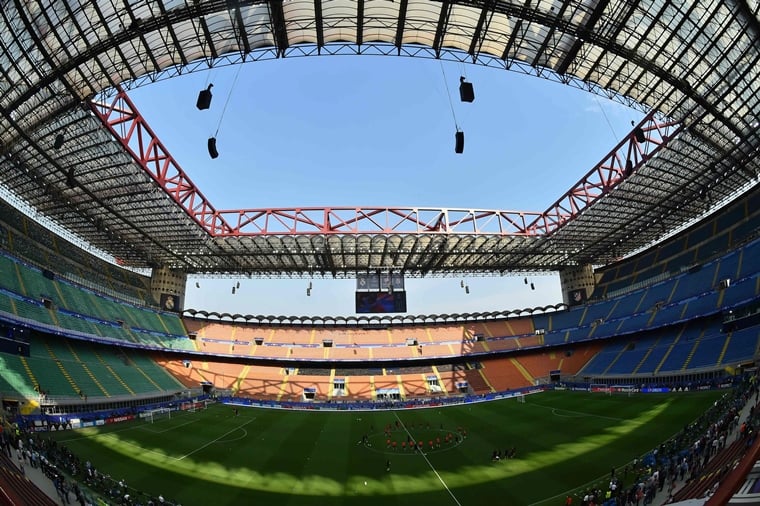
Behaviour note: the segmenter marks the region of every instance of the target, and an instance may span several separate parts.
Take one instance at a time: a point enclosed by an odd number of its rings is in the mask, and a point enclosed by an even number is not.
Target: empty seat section
[[[402,385],[406,396],[426,396],[430,394],[427,381],[424,374],[405,374],[401,376]]]
[[[724,256],[719,260],[716,277],[718,281],[725,279],[730,279],[734,281],[738,279],[737,275],[739,263],[740,251],[733,251]]]
[[[729,235],[727,232],[723,232],[709,239],[702,244],[699,245],[696,250],[696,262],[704,262],[715,258],[725,252],[729,246]]]
[[[1,287],[19,294],[23,294],[23,289],[20,283],[16,268],[16,262],[4,255],[0,254],[0,287]]]
[[[359,399],[372,399],[374,392],[374,376],[351,376],[346,378],[346,388],[348,397]]]
[[[760,258],[760,240],[756,240],[743,249],[740,259],[740,264],[739,273],[737,277],[739,279],[756,274],[760,268],[757,259]]]
[[[620,321],[615,333],[619,335],[624,334],[628,334],[641,331],[647,328],[649,320],[654,316],[649,311],[625,318]],[[600,335],[596,337],[602,337]]]
[[[172,375],[176,384],[189,388],[198,388],[202,382],[209,381],[198,366],[186,367],[182,361],[163,357],[156,360],[163,370]],[[223,388],[223,385],[230,385],[234,382],[231,380],[227,382],[221,382],[218,388]],[[208,376],[213,378],[214,375],[208,374]]]
[[[415,340],[419,343],[435,342],[437,336],[429,329],[425,327],[413,327],[411,328],[401,328],[389,329],[385,331],[387,336],[383,341],[383,337],[380,336],[375,340],[381,344],[389,344],[404,345],[411,341]],[[460,335],[459,339],[461,340],[461,327],[460,330]]]
[[[25,359],[40,388],[50,395],[73,396],[78,396],[79,392],[79,388],[68,378],[64,374],[61,369],[58,361],[53,361],[49,356],[41,358],[37,356],[32,356]]]
[[[68,339],[64,338],[54,339],[53,338],[45,340],[45,345],[51,358],[59,360],[61,365],[83,393],[91,397],[111,396],[111,393],[106,390],[89,368],[89,366],[81,360],[78,355],[69,345]]]
[[[469,391],[476,394],[492,393],[492,388],[491,388],[481,372],[481,368],[477,368],[475,369],[470,369],[462,371],[455,371],[458,378],[452,382],[454,383],[467,381],[468,385]]]
[[[681,276],[676,280],[677,284],[671,300],[675,302],[699,295],[714,289],[714,281],[716,270],[716,264],[703,266],[697,272],[689,272]]]
[[[51,314],[50,310],[46,309],[42,304],[34,303],[19,299],[12,298],[11,304],[15,307],[17,316],[35,321],[41,323],[52,325],[56,324]]]
[[[631,375],[641,361],[645,356],[648,350],[645,348],[638,347],[632,350],[627,350],[620,353],[616,359],[605,372],[606,375],[614,376],[619,375]]]
[[[461,342],[466,337],[471,339],[472,335],[466,336],[461,326],[457,325],[438,325],[436,326],[427,327],[424,329],[414,329],[420,334],[428,334],[430,337],[429,342]],[[419,342],[424,342],[429,340],[417,337]]]
[[[501,359],[490,359],[482,362],[483,367],[482,371],[490,385],[497,391],[502,391],[527,387],[533,385],[522,373],[509,358],[503,358]]]
[[[298,328],[289,328],[286,327],[278,329],[271,341],[291,345],[297,345],[317,343],[321,345],[323,340],[324,339],[329,339],[321,333],[310,329]],[[349,344],[347,341],[340,344]],[[331,339],[335,342],[335,339]]]
[[[549,316],[554,313],[542,313],[544,314],[534,315],[531,317],[533,321],[533,325],[536,330],[544,330],[548,334],[551,329],[549,328],[550,322]]]
[[[701,339],[697,348],[688,363],[688,369],[697,369],[705,367],[715,366],[718,362],[725,344],[726,344],[726,335],[722,334],[712,334]]]
[[[723,364],[734,364],[745,361],[751,361],[756,353],[758,346],[758,339],[760,336],[760,328],[756,327],[751,327],[730,333],[728,336],[729,341],[724,354],[720,363]]]
[[[351,358],[353,350],[348,348],[323,348],[322,345],[307,345],[301,346],[292,347],[292,352],[290,356],[297,359],[314,359],[321,360],[327,358]]]
[[[650,326],[654,328],[670,324],[679,321],[683,319],[683,314],[686,308],[686,304],[680,304],[676,303],[663,307],[657,311],[652,320]]]
[[[680,339],[675,343],[657,372],[661,373],[679,371],[683,368],[689,355],[694,347],[696,336],[692,336],[688,339],[686,335],[682,335]]]
[[[544,335],[544,345],[556,345],[579,340],[584,339],[588,336],[589,329],[584,328],[571,331],[567,330],[548,332]],[[572,335],[572,338],[568,339],[568,335]]]
[[[617,303],[608,316],[606,320],[613,320],[625,317],[640,311],[643,309],[639,309],[640,304],[643,299],[646,292],[645,290],[639,290],[625,295],[617,299]]]
[[[674,285],[670,282],[666,282],[664,283],[659,283],[649,287],[645,291],[644,296],[639,306],[639,311],[647,311],[651,310],[659,303],[665,303],[669,301],[670,295]]]
[[[758,296],[760,292],[760,276],[756,276],[743,279],[737,283],[733,283],[723,291],[723,295],[722,306],[728,307],[748,301]]]
[[[656,251],[649,251],[633,258],[632,261],[635,261],[635,267],[634,271],[637,276],[642,273],[646,273],[647,270],[652,268],[654,264],[656,257]]]
[[[575,342],[584,341],[596,336],[596,328],[593,326],[587,326],[576,329],[567,331],[567,332],[562,342],[570,343]],[[546,345],[550,342],[545,341]]]
[[[718,307],[719,293],[714,291],[700,296],[687,302],[683,317],[689,319],[714,314],[721,309]]]
[[[676,338],[675,334],[666,332],[664,336],[663,334],[649,349],[649,353],[640,364],[635,372],[637,374],[653,374],[658,366],[662,361],[665,355]]]
[[[445,344],[427,344],[420,347],[422,351],[414,351],[412,352],[414,356],[421,357],[442,356],[440,357],[461,356],[473,353],[484,353],[485,350],[482,343],[475,342],[467,345],[463,344],[459,345]],[[414,346],[410,348],[414,350]]]
[[[24,290],[22,294],[34,299],[38,299],[42,296],[46,296],[57,302],[58,297],[52,281],[44,277],[41,271],[25,266],[21,264],[17,264],[19,273],[21,274],[21,284]]]
[[[622,341],[608,343],[595,354],[581,371],[582,375],[602,375],[617,358],[624,348],[628,345],[628,341]]]
[[[1,293],[0,294],[0,311],[2,311],[11,314],[16,314],[16,310],[15,305],[11,301],[11,296]]]
[[[683,251],[679,254],[675,254],[667,259],[665,268],[667,272],[674,273],[678,272],[685,268],[692,266],[695,262],[695,250],[691,249],[685,249],[685,246],[678,251]]]
[[[478,334],[482,334],[488,337],[498,337],[521,336],[533,334],[534,330],[531,318],[525,317],[521,318],[510,318],[498,321],[480,323],[476,324],[469,324],[466,330],[474,335]]]
[[[607,301],[597,302],[587,306],[587,310],[582,322],[583,325],[588,325],[597,320],[605,320],[614,306],[616,301],[609,300]]]
[[[584,307],[577,307],[579,308],[550,313],[549,320],[549,326],[546,330],[556,331],[575,328],[580,325],[580,320],[584,312]]]
[[[159,314],[159,316],[167,330],[169,334],[180,336],[187,336],[186,331],[179,315],[175,313],[170,313],[164,312]]]
[[[26,371],[20,356],[0,353],[0,370],[3,372],[0,375],[0,393],[13,397],[17,395],[24,397],[35,397],[37,393],[34,388],[35,384]]]
[[[60,327],[71,330],[88,334],[102,336],[102,334],[97,327],[99,326],[79,316],[64,313],[60,311],[56,313],[58,322]]]
[[[175,391],[182,386],[180,382],[171,375],[165,368],[161,366],[149,356],[144,353],[137,351],[125,351],[123,357],[125,364],[125,368],[131,369],[120,369],[122,376],[124,376],[123,370],[134,370],[133,374],[138,374],[159,390],[166,391]]]
[[[615,320],[610,320],[598,325],[589,327],[588,334],[588,338],[595,338],[593,339],[619,336],[618,328],[620,327],[622,321],[620,318]]]

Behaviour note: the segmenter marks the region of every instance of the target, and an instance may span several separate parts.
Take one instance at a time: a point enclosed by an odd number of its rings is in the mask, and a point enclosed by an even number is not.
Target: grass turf
[[[114,479],[125,479],[129,486],[154,494],[159,493],[186,506],[258,504],[299,505],[474,505],[495,502],[512,505],[562,505],[566,492],[608,474],[611,466],[619,467],[678,432],[687,423],[697,418],[722,392],[710,391],[678,394],[610,395],[575,392],[550,392],[529,396],[523,404],[513,399],[460,406],[398,411],[346,412],[305,412],[241,407],[237,417],[230,406],[215,405],[199,413],[184,413],[151,424],[139,421],[51,435]],[[426,442],[460,427],[468,432],[460,444],[453,443],[429,450]],[[399,449],[408,435],[425,441],[425,455]],[[492,452],[516,447],[516,458],[492,463]],[[395,428],[391,437],[399,443],[397,450],[387,449],[383,429],[389,423]],[[371,445],[360,443],[365,434]],[[385,471],[388,460],[392,471]]]

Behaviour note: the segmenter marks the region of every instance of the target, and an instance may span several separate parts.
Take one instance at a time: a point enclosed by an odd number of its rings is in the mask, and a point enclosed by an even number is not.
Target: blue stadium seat
[[[733,283],[727,288],[723,292],[722,307],[731,307],[736,305],[753,299],[758,296],[758,276],[746,278],[736,283]]]
[[[637,374],[653,374],[660,363],[667,352],[672,343],[675,342],[676,336],[673,332],[662,336],[650,348],[650,352],[644,361],[636,371]]]
[[[702,338],[697,349],[688,364],[688,369],[695,369],[714,366],[716,365],[726,342],[726,335],[718,333],[717,335],[712,335]]]
[[[758,341],[760,337],[760,328],[756,327],[750,327],[729,334],[729,342],[721,361],[721,364],[734,364],[746,361],[752,361],[758,347]]]

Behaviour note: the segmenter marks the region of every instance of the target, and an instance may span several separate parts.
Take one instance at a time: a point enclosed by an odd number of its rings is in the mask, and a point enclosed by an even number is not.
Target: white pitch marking
[[[239,426],[234,428],[211,441],[208,442],[194,450],[186,454],[181,457],[177,458],[178,461],[190,456],[218,441],[222,439],[228,435],[244,427],[250,423],[254,421],[254,419],[252,419],[247,422]]]
[[[457,505],[461,506],[461,504],[447,485],[429,460],[427,456],[424,452],[419,452],[423,457],[431,469],[437,477]],[[405,425],[400,419],[394,410],[394,415],[399,422],[403,427],[405,431],[412,440],[414,439],[409,431]]]

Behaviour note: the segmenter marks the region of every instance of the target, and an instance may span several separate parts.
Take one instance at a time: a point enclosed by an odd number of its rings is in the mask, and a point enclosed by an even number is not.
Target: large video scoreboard
[[[383,271],[372,273],[358,273],[355,297],[355,312],[360,314],[369,313],[393,313],[406,312],[406,294],[403,274]]]

